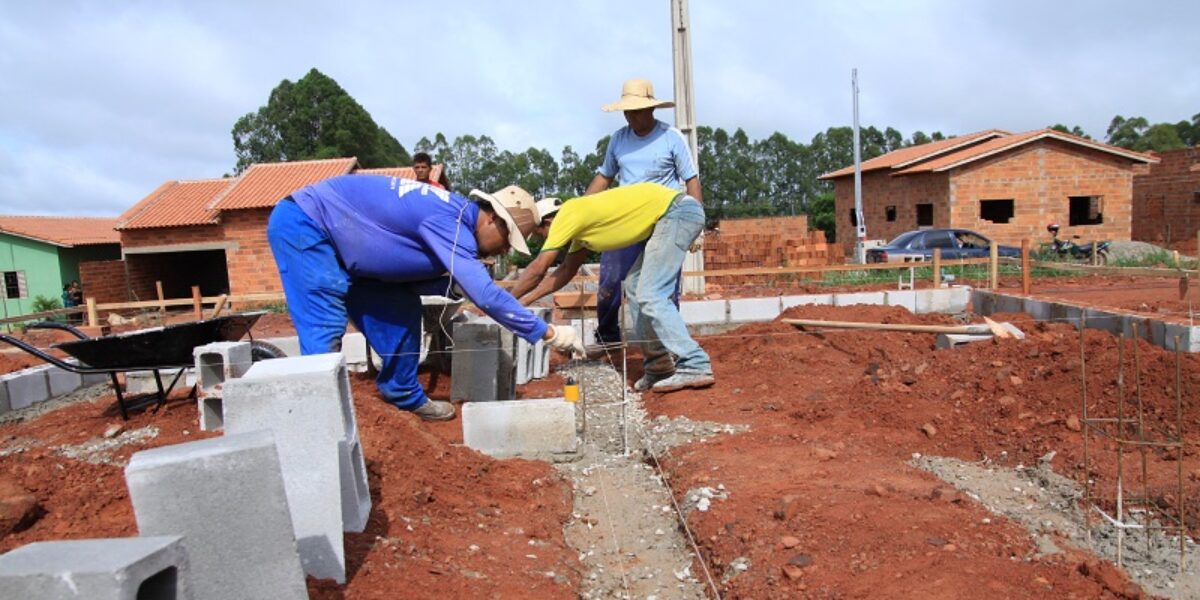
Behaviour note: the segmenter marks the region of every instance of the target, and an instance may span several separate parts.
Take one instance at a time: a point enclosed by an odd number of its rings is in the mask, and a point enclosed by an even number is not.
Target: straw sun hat
[[[675,106],[672,101],[659,100],[654,97],[653,87],[650,81],[642,79],[630,79],[623,83],[620,100],[603,106],[602,111],[609,112],[639,110],[649,108],[670,108]]]

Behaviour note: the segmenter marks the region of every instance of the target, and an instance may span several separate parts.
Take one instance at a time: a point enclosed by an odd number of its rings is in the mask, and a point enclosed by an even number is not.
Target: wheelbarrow
[[[196,347],[219,341],[237,341],[246,335],[265,311],[229,315],[193,322],[141,330],[120,334],[92,338],[70,325],[51,321],[31,323],[27,328],[63,330],[80,339],[51,345],[75,358],[79,363],[69,362],[54,356],[20,339],[0,333],[0,340],[23,350],[61,369],[80,374],[109,374],[122,418],[128,420],[128,410],[156,402],[155,411],[161,407],[187,368],[194,365],[193,351]],[[116,375],[136,371],[152,371],[157,391],[128,397],[123,393]],[[284,357],[284,353],[275,346],[251,339],[253,361]],[[170,383],[164,387],[161,370],[178,370]],[[196,394],[194,385],[190,394]]]

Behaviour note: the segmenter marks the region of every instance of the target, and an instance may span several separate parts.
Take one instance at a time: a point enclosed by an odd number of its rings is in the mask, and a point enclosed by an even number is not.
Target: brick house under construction
[[[1160,163],[1150,166],[1148,173],[1136,175],[1133,181],[1133,239],[1157,244],[1191,252],[1196,248],[1197,233],[1200,229],[1200,146],[1157,153]]]
[[[263,293],[281,291],[282,287],[266,237],[266,224],[271,210],[279,200],[300,188],[331,177],[348,174],[372,174],[416,178],[410,167],[359,169],[355,157],[337,159],[255,164],[238,177],[217,179],[166,182],[117,218],[122,259],[81,263],[80,278],[89,295],[104,303],[157,298],[155,281],[161,281],[166,298],[190,297],[192,286],[199,286],[203,295]],[[442,165],[434,165],[430,177],[447,185]]]
[[[1084,240],[1131,240],[1133,176],[1158,160],[1152,156],[1047,129],[1018,134],[989,130],[898,150],[861,163],[863,210],[868,239],[891,239],[904,232],[920,228],[949,227],[972,229],[1003,244],[1018,245],[1027,238],[1036,244],[1050,240],[1044,227],[1052,221],[1061,224],[1063,236],[1077,235]],[[849,254],[856,241],[853,165],[819,177],[835,184],[836,240]]]

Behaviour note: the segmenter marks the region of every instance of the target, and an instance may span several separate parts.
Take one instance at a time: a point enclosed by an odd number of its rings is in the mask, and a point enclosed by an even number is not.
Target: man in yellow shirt
[[[623,290],[629,301],[637,343],[643,351],[645,375],[633,386],[639,391],[671,392],[681,389],[706,387],[715,383],[709,356],[690,336],[678,309],[670,300],[687,250],[703,230],[705,219],[703,206],[693,197],[656,183],[638,183],[571,200],[562,205],[551,223],[541,252],[522,274],[511,291],[525,306],[565,286],[575,275],[591,251],[609,252],[646,241],[646,245],[624,281]],[[563,251],[567,254],[564,263],[547,278],[546,273]]]

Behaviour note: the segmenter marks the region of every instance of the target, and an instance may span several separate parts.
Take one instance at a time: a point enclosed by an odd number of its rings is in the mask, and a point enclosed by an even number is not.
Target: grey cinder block
[[[278,455],[271,431],[255,431],[135,452],[124,472],[139,530],[143,536],[180,535],[190,563],[192,592],[197,600],[239,600],[250,598],[269,600],[307,599],[307,589],[297,550]]]
[[[240,377],[250,368],[252,359],[250,342],[215,342],[194,348],[193,353],[197,383],[202,394],[218,394],[226,381]]]
[[[0,384],[6,388],[11,410],[17,410],[29,407],[33,404],[45,401],[49,398],[49,389],[45,367],[36,367],[0,376]]]
[[[778,317],[782,310],[781,297],[769,297],[767,298],[743,298],[729,301],[729,318],[731,322],[743,322],[768,321]]]
[[[230,434],[269,429],[274,433],[296,539],[305,572],[319,578],[330,578],[344,584],[346,575],[343,530],[361,531],[370,508],[369,493],[351,495],[353,506],[343,505],[347,486],[368,486],[360,449],[357,453],[357,465],[353,464],[353,450],[358,447],[357,429],[346,363],[341,352],[256,362],[242,377],[228,382],[224,389],[225,431]],[[339,444],[346,444],[345,460]]]
[[[701,301],[680,302],[680,313],[686,324],[691,325],[718,323],[727,322],[728,304],[727,300],[701,300]]]
[[[453,336],[456,353],[451,366],[451,399],[466,401],[491,401],[514,398],[515,394],[516,364],[514,358],[516,347],[515,336],[495,322],[487,318],[481,318],[468,322],[455,324]]]
[[[100,539],[37,542],[23,546],[0,556],[0,600],[60,600],[75,599],[98,600],[191,600],[190,575],[186,552],[178,536]]]
[[[468,403],[462,407],[464,442],[467,446],[493,456],[509,456],[548,453],[572,453],[577,447],[575,420],[575,405],[560,398],[555,399],[515,400],[481,403]]]
[[[55,398],[75,391],[83,385],[83,375],[73,372],[51,365],[47,365],[46,372],[49,389],[49,397]]]

